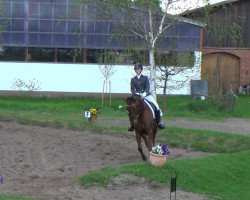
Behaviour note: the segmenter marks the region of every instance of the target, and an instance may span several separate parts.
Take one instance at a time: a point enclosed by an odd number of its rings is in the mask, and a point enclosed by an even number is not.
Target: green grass
[[[199,130],[180,128],[170,127],[160,131],[157,135],[157,140],[162,143],[165,143],[172,147],[187,149],[192,149],[197,151],[210,152],[222,153],[235,152],[250,149],[250,137],[235,134],[231,134],[213,131],[203,130]]]
[[[103,186],[107,186],[112,180],[112,178],[121,174],[132,174],[136,176],[143,177],[152,182],[159,182],[169,186],[170,179],[174,174],[175,169],[177,173],[177,187],[182,190],[208,195],[212,200],[216,196],[220,197],[220,199],[229,199],[236,200],[234,199],[246,200],[250,199],[250,172],[249,168],[250,162],[250,150],[237,153],[224,154],[220,155],[207,157],[199,159],[187,159],[168,161],[163,167],[154,167],[147,163],[139,163],[114,167],[108,167],[98,171],[89,173],[79,178],[80,184],[86,187],[90,187],[94,185]]]
[[[41,123],[45,123],[46,121],[50,124],[54,122],[57,124],[59,120],[63,125],[67,124],[67,121],[75,122],[77,125],[82,119],[83,111],[92,108],[97,108],[100,112],[101,116],[112,119],[120,117],[119,118],[127,119],[127,113],[125,107],[125,102],[120,98],[112,98],[112,107],[101,107],[101,99],[93,98],[46,98],[24,97],[20,96],[16,97],[10,96],[5,97],[1,96],[0,101],[0,118],[5,119],[20,119],[24,118],[27,122],[27,118],[33,119],[33,121],[41,121]],[[164,115],[164,118],[182,117],[192,119],[201,119],[222,120],[229,117],[250,118],[250,96],[241,96],[239,97],[237,106],[233,112],[219,112],[216,108],[212,106],[209,100],[202,101],[200,100],[195,100],[188,96],[169,96],[167,100],[167,111]],[[163,98],[157,98],[161,107],[163,104]],[[119,110],[119,105],[123,106],[123,108]]]
[[[166,115],[169,117],[181,117],[195,119],[207,119],[214,120],[223,119],[231,117],[246,118],[250,118],[250,96],[244,95],[246,96],[239,96],[236,107],[235,108],[232,112],[221,112],[216,109],[211,103],[209,99],[208,99],[204,101],[193,99],[191,97],[187,96],[172,96],[168,97],[167,102],[167,110]],[[159,98],[160,105],[163,105],[163,100]]]
[[[194,161],[188,160],[182,160],[174,162],[174,167],[180,171],[179,176],[180,187],[186,188],[185,190],[194,192],[220,196],[226,199],[238,199],[245,200],[250,199],[250,170],[248,170],[250,163],[250,158],[249,156],[250,150],[244,151],[238,153],[226,154],[210,157],[205,158]]]
[[[1,195],[0,193],[0,200],[36,200],[33,198],[27,197],[23,197],[11,195]]]

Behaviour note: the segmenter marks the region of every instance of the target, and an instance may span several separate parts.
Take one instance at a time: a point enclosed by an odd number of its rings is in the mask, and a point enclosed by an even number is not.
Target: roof
[[[240,0],[226,0],[212,4],[209,4],[210,6],[215,7],[223,5],[228,4],[239,1],[242,1]],[[185,11],[182,13],[181,14],[181,15],[185,15],[190,13],[198,11],[203,8],[206,6],[204,6],[202,7],[196,8],[191,10]]]
[[[225,0],[220,2],[212,4],[210,5],[212,6],[218,6],[226,4],[236,2],[241,0]]]
[[[205,24],[199,21],[188,18],[182,17],[178,17],[179,20],[186,23],[199,26],[203,27],[207,26]]]

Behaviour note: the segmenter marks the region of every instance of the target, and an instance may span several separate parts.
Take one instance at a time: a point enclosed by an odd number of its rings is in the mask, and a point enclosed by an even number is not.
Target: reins
[[[140,115],[141,114],[142,114],[140,107],[137,105],[136,104],[136,102],[132,103],[134,104],[128,105],[126,106],[129,108],[135,105],[136,107],[137,113],[138,114],[134,117],[134,116],[131,118],[136,118],[135,119],[139,117]]]
[[[134,103],[130,105],[127,105],[127,107],[131,107],[135,105],[137,103]]]

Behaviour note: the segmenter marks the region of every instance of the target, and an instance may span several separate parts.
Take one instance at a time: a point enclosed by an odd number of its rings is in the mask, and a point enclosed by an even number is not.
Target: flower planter
[[[150,152],[150,157],[149,159],[151,164],[155,166],[161,166],[166,163],[167,157],[167,155],[160,155]]]
[[[99,115],[95,114],[96,115],[92,114],[90,118],[88,119],[90,123],[95,123],[97,119],[97,116]]]

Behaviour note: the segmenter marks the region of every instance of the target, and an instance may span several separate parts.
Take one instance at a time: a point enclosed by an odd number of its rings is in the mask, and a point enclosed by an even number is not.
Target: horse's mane
[[[127,100],[130,101],[139,102],[143,102],[143,100],[138,96],[131,96],[127,97]]]
[[[135,101],[140,99],[140,97],[134,96],[131,96],[127,97],[127,100],[130,100]]]

